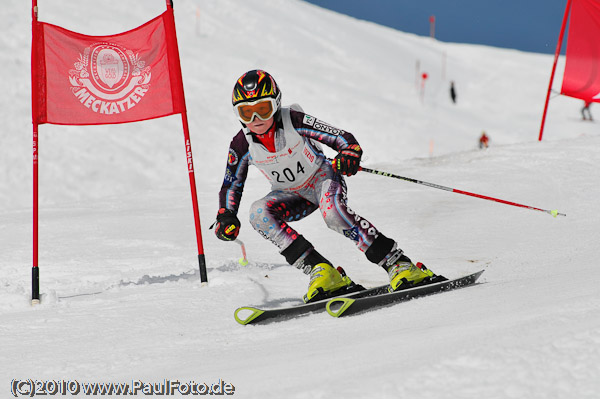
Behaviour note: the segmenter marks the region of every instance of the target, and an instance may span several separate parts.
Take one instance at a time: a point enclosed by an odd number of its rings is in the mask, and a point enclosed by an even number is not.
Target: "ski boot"
[[[387,268],[388,275],[390,280],[390,286],[387,291],[391,292],[411,288],[419,285],[423,285],[447,280],[446,278],[435,274],[419,261],[415,266],[408,257],[402,254],[392,265]]]
[[[310,280],[307,294],[304,295],[303,299],[305,303],[314,302],[320,300],[354,291],[363,288],[353,283],[349,277],[345,273],[341,267],[335,268],[327,263],[320,263],[312,267],[310,274]]]

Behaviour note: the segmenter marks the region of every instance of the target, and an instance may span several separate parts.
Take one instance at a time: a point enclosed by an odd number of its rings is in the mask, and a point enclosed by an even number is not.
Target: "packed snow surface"
[[[30,86],[30,3],[22,0],[3,0],[0,45],[4,79],[0,80],[2,128],[0,134],[0,397],[12,397],[11,390],[19,380],[142,383],[173,381],[219,384],[239,398],[600,398],[599,184],[600,138],[597,123],[581,121],[581,101],[552,94],[543,142],[537,140],[553,56],[471,45],[439,42],[340,15],[297,0],[176,0],[175,9],[209,283],[200,285],[195,232],[180,115],[127,125],[86,127],[40,126],[40,267],[42,304],[31,307],[32,193]],[[217,240],[209,228],[216,214],[229,141],[240,127],[230,108],[230,90],[239,75],[257,67],[271,72],[281,86],[284,104],[299,103],[307,113],[354,133],[364,150],[364,166],[453,188],[567,214],[561,217],[362,172],[348,179],[350,206],[398,243],[411,258],[450,278],[485,269],[477,285],[335,320],[324,312],[275,324],[240,326],[233,318],[234,309],[242,305],[269,306],[300,303],[308,282],[308,277],[286,263],[275,247],[252,230],[246,221],[250,203],[268,193],[268,184],[256,168],[250,171],[240,210],[241,239],[246,245],[249,265],[239,266],[240,246]],[[90,35],[115,34],[138,26],[165,10],[164,0],[93,1],[39,0],[39,19]],[[387,273],[368,262],[351,241],[327,228],[317,213],[294,225],[318,250],[366,287],[386,283]],[[492,138],[487,151],[476,148],[483,130]],[[554,87],[558,91],[565,59],[560,57]],[[450,102],[450,81],[456,82],[457,104]],[[422,88],[421,73],[429,74]]]

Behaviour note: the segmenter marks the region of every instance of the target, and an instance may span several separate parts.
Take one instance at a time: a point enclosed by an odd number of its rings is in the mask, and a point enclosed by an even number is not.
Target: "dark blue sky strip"
[[[383,0],[306,0],[310,3],[361,19],[370,21],[406,32],[414,33],[423,36],[429,36],[429,15],[436,15],[435,35],[438,40],[446,42],[469,43],[516,49],[523,51],[554,54],[566,5],[566,0]],[[566,35],[562,50],[566,49]]]

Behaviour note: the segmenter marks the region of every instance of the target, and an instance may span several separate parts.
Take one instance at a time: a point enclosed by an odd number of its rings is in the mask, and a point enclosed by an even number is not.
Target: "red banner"
[[[600,0],[573,0],[571,8],[566,56],[566,62],[561,94],[589,101],[600,102]]]
[[[141,26],[127,32],[109,36],[89,36],[70,31],[51,24],[34,21],[33,32],[32,70],[33,122],[39,124],[47,123],[71,125],[86,125],[124,123],[156,118],[185,112],[183,89],[175,31],[173,12],[170,7],[166,12]]]

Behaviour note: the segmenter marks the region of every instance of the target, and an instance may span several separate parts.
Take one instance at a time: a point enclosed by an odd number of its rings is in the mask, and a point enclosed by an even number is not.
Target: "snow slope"
[[[437,42],[330,12],[300,1],[176,0],[175,8],[210,286],[201,287],[197,273],[196,246],[180,117],[119,126],[76,127],[40,126],[40,262],[42,305],[30,307],[31,233],[31,140],[29,67],[30,5],[23,0],[4,0],[0,49],[6,79],[0,80],[2,128],[0,135],[0,396],[9,398],[12,379],[76,380],[80,382],[160,382],[166,379],[212,383],[221,379],[235,386],[234,398],[598,398],[600,394],[600,270],[597,266],[600,139],[597,124],[580,121],[579,100],[556,96],[551,101],[544,142],[536,141],[553,57],[479,46]],[[355,133],[365,151],[364,165],[409,177],[568,214],[558,217],[364,173],[348,179],[350,206],[398,242],[408,255],[450,278],[485,268],[480,285],[338,320],[322,313],[286,322],[242,327],[233,320],[233,310],[247,304],[271,306],[300,301],[308,278],[287,264],[274,248],[244,223],[249,205],[269,190],[259,171],[251,170],[240,212],[250,265],[238,266],[239,246],[218,241],[209,229],[216,211],[228,143],[240,126],[231,113],[229,98],[234,79],[256,66],[272,72],[282,89],[284,104],[299,102],[308,113]],[[110,34],[133,28],[165,10],[162,0],[94,1],[39,0],[40,19],[89,34]],[[386,282],[387,274],[368,262],[349,240],[330,232],[316,214],[295,225],[326,256],[345,268],[353,279],[369,286]],[[416,64],[429,75],[421,102],[416,78]],[[491,147],[484,152],[475,148],[482,129],[491,137]],[[449,102],[449,81],[456,81],[458,104]],[[554,88],[560,87],[561,57]]]

